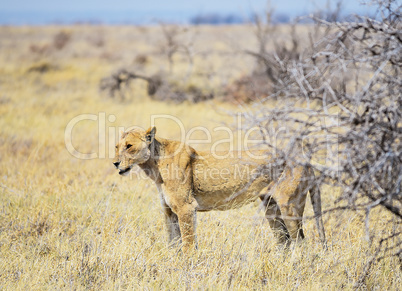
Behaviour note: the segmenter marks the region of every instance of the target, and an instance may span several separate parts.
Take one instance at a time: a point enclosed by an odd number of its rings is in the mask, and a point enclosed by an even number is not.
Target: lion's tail
[[[310,196],[316,221],[316,224],[320,239],[325,248],[326,248],[326,240],[323,222],[322,216],[321,199],[321,193],[319,188],[317,184],[315,183],[314,182],[312,186],[311,184],[310,192]],[[312,173],[314,175],[313,170]]]

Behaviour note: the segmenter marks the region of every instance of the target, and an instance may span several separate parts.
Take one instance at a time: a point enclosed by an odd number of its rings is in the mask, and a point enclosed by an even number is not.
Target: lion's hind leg
[[[304,239],[303,224],[303,215],[308,189],[306,189],[306,181],[303,181],[304,170],[300,166],[299,168],[287,168],[282,174],[278,182],[272,187],[271,194],[279,206],[282,218],[289,234],[290,240],[296,241]]]
[[[278,205],[271,195],[267,194],[265,195],[261,195],[260,198],[262,201],[265,212],[265,216],[268,221],[271,228],[277,238],[279,243],[283,245],[288,246],[290,237],[289,233],[286,227],[285,223],[281,217],[281,212]]]

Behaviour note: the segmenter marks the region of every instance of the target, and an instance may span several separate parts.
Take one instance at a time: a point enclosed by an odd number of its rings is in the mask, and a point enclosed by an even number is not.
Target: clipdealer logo
[[[241,159],[244,155],[252,159],[266,159],[273,154],[274,156],[277,149],[283,147],[283,141],[290,137],[287,127],[279,127],[271,126],[268,128],[255,126],[242,131],[245,127],[242,119],[243,115],[239,112],[235,118],[236,127],[220,126],[210,129],[203,126],[199,126],[193,127],[186,131],[184,124],[178,117],[167,114],[159,114],[151,115],[149,125],[156,126],[168,123],[173,123],[176,127],[175,135],[180,137],[175,139],[181,142],[181,146],[172,154],[173,156],[188,145],[197,149],[197,146],[209,146],[211,155],[217,159],[222,159],[236,157]],[[71,119],[66,126],[64,134],[64,140],[67,151],[74,157],[78,159],[88,160],[95,159],[113,159],[115,156],[115,146],[123,132],[137,128],[146,129],[136,126],[126,127],[113,125],[118,120],[114,114],[106,114],[106,112],[100,112],[96,114],[91,113],[81,114]],[[323,135],[303,136],[301,142],[301,158],[306,160],[319,167],[335,163],[338,159],[337,134],[321,134]],[[92,122],[97,125],[97,131],[93,133],[92,140],[96,145],[90,152],[81,152],[75,147],[79,144],[74,143],[74,135],[81,130],[84,122]],[[320,157],[312,160],[311,154],[311,145],[314,145],[318,140],[325,152]],[[257,151],[258,147],[265,146],[269,145],[269,151]],[[326,121],[321,120],[319,126],[327,126]],[[217,139],[213,139],[213,135],[218,135],[223,138]],[[329,122],[336,125],[337,121],[335,118]],[[225,147],[226,151],[221,151],[217,149]],[[195,138],[194,136],[203,136],[203,138]],[[163,137],[163,132],[159,134]]]

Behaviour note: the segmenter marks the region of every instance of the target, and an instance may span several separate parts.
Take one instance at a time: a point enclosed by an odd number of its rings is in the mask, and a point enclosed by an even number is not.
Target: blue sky
[[[164,0],[145,0],[141,1],[135,0],[79,0],[59,1],[55,0],[51,1],[47,0],[0,0],[0,23],[23,24],[24,20],[28,25],[31,22],[46,22],[58,20],[62,22],[67,22],[77,20],[97,20],[105,22],[112,22],[143,21],[150,21],[157,19],[184,21],[190,17],[202,13],[213,13],[228,14],[233,13],[243,17],[247,17],[253,12],[263,11],[267,4],[267,0],[172,0],[168,1]],[[318,7],[325,8],[327,0],[277,0],[270,3],[278,13],[285,13],[291,16],[306,14],[314,10]],[[362,1],[357,0],[344,1],[343,5],[347,13],[356,12],[363,13],[368,10],[359,4]],[[330,3],[335,6],[335,0]]]

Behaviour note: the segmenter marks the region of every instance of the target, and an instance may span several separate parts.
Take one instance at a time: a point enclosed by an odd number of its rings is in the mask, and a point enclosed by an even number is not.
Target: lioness
[[[158,189],[166,221],[167,230],[170,243],[182,243],[183,252],[195,246],[196,211],[225,210],[235,208],[260,198],[265,210],[265,215],[281,243],[288,244],[289,240],[303,239],[302,220],[307,194],[309,190],[316,219],[316,223],[321,241],[325,244],[325,236],[321,214],[321,203],[320,192],[317,186],[310,182],[314,179],[314,173],[310,168],[281,165],[275,166],[275,159],[271,156],[267,159],[250,158],[243,152],[237,152],[237,157],[216,157],[209,153],[197,151],[191,147],[181,142],[155,137],[156,128],[152,127],[146,131],[139,129],[131,130],[124,133],[116,146],[116,156],[113,162],[121,175],[127,174],[134,165],[138,165],[155,182]],[[271,165],[271,171],[267,171],[267,166]],[[243,153],[243,157],[238,157]]]

